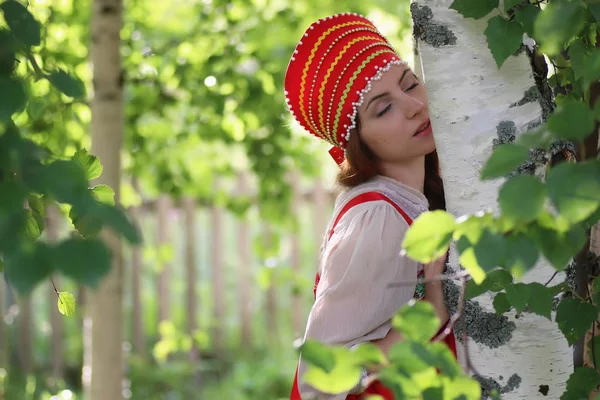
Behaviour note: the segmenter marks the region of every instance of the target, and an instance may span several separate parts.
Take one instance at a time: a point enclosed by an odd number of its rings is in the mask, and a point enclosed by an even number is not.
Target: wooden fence
[[[217,356],[234,347],[253,348],[279,343],[287,347],[302,334],[308,310],[312,301],[312,281],[317,267],[318,249],[333,204],[334,194],[317,181],[312,187],[302,189],[295,184],[292,211],[299,220],[299,229],[292,232],[275,228],[260,220],[256,206],[252,206],[243,219],[215,205],[198,205],[189,197],[175,202],[165,195],[129,210],[131,217],[140,226],[144,239],[144,247],[126,248],[124,261],[126,274],[124,313],[127,340],[132,353],[148,359],[156,343],[161,339],[160,321],[170,321],[168,329],[197,338],[188,353],[191,360],[197,360],[206,350]],[[81,368],[86,289],[56,275],[53,280],[58,289],[75,292],[78,303],[78,315],[68,318],[59,314],[56,308],[56,296],[51,282],[44,282],[29,296],[20,298],[4,281],[0,281],[0,308],[6,324],[0,324],[0,369],[10,363],[26,373],[39,372],[62,380],[70,368]],[[68,227],[62,215],[53,209],[48,216],[47,229],[42,240],[56,240],[66,233]],[[241,177],[236,189],[243,193],[248,190],[246,181]],[[276,251],[270,246],[277,244]]]

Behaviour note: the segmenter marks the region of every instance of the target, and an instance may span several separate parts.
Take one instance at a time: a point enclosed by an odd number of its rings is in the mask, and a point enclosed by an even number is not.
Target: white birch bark
[[[493,140],[498,137],[497,125],[502,121],[513,121],[519,134],[526,131],[528,124],[540,120],[542,110],[539,102],[531,102],[515,107],[508,107],[523,98],[525,90],[535,85],[528,56],[524,53],[509,58],[502,67],[498,68],[487,45],[485,31],[488,19],[499,14],[497,10],[481,20],[466,19],[456,11],[449,9],[452,0],[413,0],[413,19],[423,15],[423,6],[429,7],[434,15],[431,21],[439,26],[426,25],[425,30],[430,29],[428,40],[418,35],[416,45],[416,72],[423,73],[429,97],[430,114],[440,160],[446,195],[448,211],[456,217],[484,209],[498,210],[497,193],[504,180],[479,181],[480,169],[492,153]],[[514,323],[517,329],[499,330],[498,337],[475,341],[472,336],[478,337],[477,331],[484,328],[484,313],[493,313],[492,297],[486,294],[474,299],[483,308],[468,323],[470,357],[476,370],[485,377],[495,380],[506,393],[502,394],[502,399],[558,399],[565,389],[566,381],[572,370],[572,351],[555,323],[534,314],[524,313],[516,320],[514,312],[507,313],[506,324]],[[523,278],[525,282],[546,282],[555,271],[545,260],[541,261]],[[456,38],[456,43],[434,47],[435,36],[449,36],[440,26],[446,26]],[[452,248],[450,261],[454,269],[458,268],[457,252]],[[490,387],[491,379],[482,386]],[[464,365],[464,354],[460,358]],[[561,281],[555,277],[555,284]]]
[[[93,4],[91,28],[92,32],[91,51],[91,58],[93,69],[94,96],[91,104],[92,114],[91,128],[92,140],[91,152],[99,158],[103,166],[103,174],[93,183],[98,184],[102,183],[111,186],[115,193],[115,202],[119,204],[121,167],[120,156],[124,126],[123,97],[123,81],[120,52],[120,33],[122,25],[123,0],[94,0]],[[110,271],[96,290],[89,290],[89,313],[85,323],[88,344],[84,349],[89,353],[85,356],[84,375],[88,400],[123,399],[122,382],[124,371],[122,346],[123,338],[123,275],[122,252],[119,238],[109,230],[104,230],[101,235],[112,251],[112,263]]]

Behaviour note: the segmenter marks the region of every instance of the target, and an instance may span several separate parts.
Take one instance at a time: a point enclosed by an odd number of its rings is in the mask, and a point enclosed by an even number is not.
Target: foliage
[[[524,283],[517,281],[535,265],[540,256],[545,258],[560,272],[585,245],[590,227],[600,219],[600,160],[593,158],[576,163],[563,163],[549,169],[545,182],[534,176],[510,174],[527,160],[530,148],[548,149],[552,141],[569,140],[582,144],[600,120],[600,100],[594,107],[590,103],[590,86],[600,78],[600,48],[598,43],[600,12],[597,2],[580,0],[558,0],[540,1],[518,0],[504,1],[505,9],[500,11],[498,0],[455,0],[450,7],[465,17],[479,19],[487,16],[497,8],[499,12],[489,18],[485,32],[489,49],[499,68],[521,48],[524,32],[536,41],[535,53],[544,54],[562,66],[550,80],[555,89],[565,93],[556,96],[557,110],[540,126],[511,143],[497,147],[480,173],[482,181],[507,177],[498,193],[499,213],[481,212],[456,218],[445,211],[426,212],[416,219],[402,245],[408,256],[422,262],[430,262],[443,254],[455,241],[461,264],[470,276],[464,287],[466,299],[489,292],[496,293],[493,304],[499,315],[513,308],[517,313],[530,312],[555,321],[570,345],[578,340],[590,329],[600,310],[600,303],[591,301],[600,295],[600,285],[594,285],[594,291],[583,299],[564,283],[551,287],[546,283]],[[320,390],[331,393],[349,389],[358,383],[357,371],[366,366],[373,366],[384,383],[392,389],[397,399],[480,399],[481,391],[477,382],[463,375],[452,356],[438,341],[428,342],[435,330],[429,329],[414,333],[414,326],[435,327],[439,323],[434,313],[420,304],[411,303],[404,306],[394,320],[396,328],[405,336],[405,340],[395,345],[387,360],[372,362],[382,357],[371,346],[354,351],[338,347],[328,347],[309,340],[299,349],[310,365],[305,379]],[[560,399],[584,399],[600,382],[599,372],[588,367],[576,369],[569,379],[566,391]],[[553,300],[558,295],[562,299],[553,313]]]
[[[38,60],[44,59],[39,47],[42,43],[42,26],[24,5],[14,0],[8,0],[0,3],[0,8],[8,29],[0,27],[0,90],[3,94],[0,104],[0,202],[0,257],[8,281],[21,293],[26,293],[53,273],[58,272],[94,288],[110,268],[111,254],[106,245],[96,237],[103,227],[111,228],[132,243],[139,242],[138,234],[123,212],[114,205],[114,192],[107,186],[90,187],[89,182],[102,174],[101,162],[83,148],[68,157],[57,153],[31,132],[36,130],[29,119],[21,127],[19,121],[24,111],[30,114],[37,100],[44,101],[33,94],[36,87],[48,81],[56,93],[62,92],[65,97],[82,99],[85,93],[82,81],[63,70],[40,65]],[[45,228],[45,208],[56,203],[68,208],[75,229],[72,236],[56,243],[48,243],[39,239]],[[75,304],[72,294],[57,291],[59,310],[66,315],[73,315]]]

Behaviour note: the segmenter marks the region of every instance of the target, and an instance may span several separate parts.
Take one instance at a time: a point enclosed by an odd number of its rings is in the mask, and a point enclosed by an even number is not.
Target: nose
[[[426,106],[425,102],[420,100],[417,98],[412,96],[408,93],[403,93],[403,99],[402,103],[405,105],[404,109],[406,118],[411,119],[415,117],[419,114],[424,110]]]

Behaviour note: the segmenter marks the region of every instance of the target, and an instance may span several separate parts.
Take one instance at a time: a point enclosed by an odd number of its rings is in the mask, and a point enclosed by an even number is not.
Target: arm
[[[413,297],[415,285],[399,287],[389,287],[390,282],[415,281],[417,274],[417,263],[400,255],[401,243],[408,227],[402,216],[389,204],[380,202],[356,206],[339,221],[336,231],[327,245],[323,254],[321,279],[317,289],[317,296],[309,316],[305,339],[313,339],[327,344],[351,346],[364,342],[380,339],[386,336],[391,327],[391,318],[399,308]],[[322,396],[307,384],[302,382],[302,375],[307,368],[301,357],[299,368],[299,389],[303,397],[316,394]],[[337,396],[324,396],[325,399],[345,399],[345,394]]]
[[[440,329],[446,324],[449,318],[447,307],[445,303],[443,289],[443,281],[439,280],[425,282],[425,293],[424,300],[430,302],[433,306],[441,322]],[[387,335],[382,339],[373,341],[384,353],[387,357],[391,348],[396,343],[402,339],[401,333],[391,329]],[[433,262],[425,266],[425,271],[424,278],[426,279],[436,277],[443,273],[445,264],[446,256],[444,256]]]

